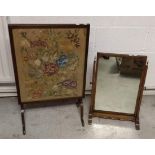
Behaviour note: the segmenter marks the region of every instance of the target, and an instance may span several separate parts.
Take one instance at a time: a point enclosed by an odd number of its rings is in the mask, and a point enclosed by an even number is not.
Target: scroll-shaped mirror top
[[[144,59],[137,57],[115,57],[103,56],[98,59],[97,76],[96,85],[95,106],[95,110],[108,111],[126,113],[133,114],[135,110],[136,102],[139,89],[140,81],[141,76],[143,68],[145,64],[145,63]]]

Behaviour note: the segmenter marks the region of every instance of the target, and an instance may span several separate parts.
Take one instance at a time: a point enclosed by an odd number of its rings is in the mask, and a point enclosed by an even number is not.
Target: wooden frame
[[[83,113],[83,109],[82,98],[84,97],[85,87],[86,76],[87,60],[88,50],[89,36],[90,26],[89,24],[85,25],[81,24],[80,25],[70,24],[10,24],[9,27],[10,43],[11,45],[12,57],[14,68],[15,77],[17,89],[18,98],[18,102],[21,107],[21,113],[23,129],[23,134],[26,134],[25,123],[25,119],[24,114],[25,108],[29,108],[38,106],[42,106],[53,105],[53,103],[68,102],[67,100],[76,101],[77,105],[80,105],[81,109],[81,118],[82,126],[84,126]],[[38,44],[43,46],[42,49],[48,49],[49,45],[55,39],[49,41],[43,33],[45,31],[48,35],[47,31],[51,31],[54,36],[58,35],[57,39],[60,39],[60,35],[62,35],[63,39],[56,42],[58,45],[62,40],[63,44],[61,49],[69,47],[73,50],[73,46],[78,49],[78,61],[82,62],[82,68],[79,67],[80,71],[81,75],[79,75],[80,78],[78,80],[83,83],[79,84],[78,81],[67,81],[65,80],[59,84],[65,86],[64,90],[68,89],[66,87],[70,88],[74,85],[77,90],[73,89],[69,89],[69,93],[65,96],[58,94],[60,96],[56,97],[48,96],[50,98],[46,99],[43,95],[44,98],[40,99],[39,98],[35,99],[31,95],[24,95],[28,92],[29,93],[30,91],[26,91],[27,87],[20,86],[24,83],[22,79],[22,75],[20,71],[23,70],[22,65],[23,61],[20,60],[22,55],[25,58],[19,51],[24,47],[29,47],[29,51],[36,50],[34,52],[39,52],[35,49]],[[53,69],[50,65],[51,68],[41,72],[48,74],[50,77],[53,73]],[[37,40],[37,36],[42,37],[42,35],[47,42],[41,42],[40,38],[36,41],[34,41],[34,35]],[[63,61],[57,61],[60,59],[56,59],[57,66],[62,64]],[[19,36],[21,35],[28,40],[22,42],[22,40]],[[43,60],[36,62],[38,66]],[[81,90],[77,94],[77,96],[75,92],[78,90]],[[65,59],[64,63],[70,61]],[[59,74],[56,78],[62,77]],[[53,54],[51,59],[55,59]],[[48,89],[54,89],[53,86]],[[51,48],[55,45],[52,43]],[[39,32],[43,34],[39,36]],[[35,56],[35,60],[39,60]],[[65,38],[69,39],[66,42]],[[37,57],[40,54],[36,53]],[[51,83],[51,76],[49,81]],[[71,96],[70,94],[74,91],[74,92]],[[29,35],[27,39],[27,33]],[[24,44],[29,44],[28,46]],[[65,72],[63,68],[61,69]],[[80,86],[80,88],[75,86]],[[69,45],[66,43],[70,43]],[[66,74],[66,76],[70,73]],[[69,84],[72,84],[71,86]],[[59,93],[59,91],[56,92]],[[27,53],[27,48],[26,51]],[[36,93],[35,96],[36,98]]]
[[[148,64],[146,64],[147,60],[147,56],[130,56],[126,54],[122,54],[106,53],[97,53],[97,61],[96,59],[94,60],[93,71],[93,75],[91,84],[92,84],[91,102],[90,104],[89,115],[88,124],[91,125],[92,123],[92,118],[95,117],[99,117],[107,119],[113,119],[126,121],[130,121],[135,122],[135,127],[138,131],[140,129],[139,118],[139,114],[140,108],[143,92],[145,81],[146,76],[147,72]],[[115,112],[111,111],[107,111],[95,110],[94,105],[95,107],[95,102],[96,88],[97,74],[98,64],[99,58],[104,57],[117,57],[115,56],[126,57],[135,57],[139,58],[142,57],[145,59],[145,66],[144,66],[140,80],[139,88],[136,103],[135,110],[133,114],[129,113]]]

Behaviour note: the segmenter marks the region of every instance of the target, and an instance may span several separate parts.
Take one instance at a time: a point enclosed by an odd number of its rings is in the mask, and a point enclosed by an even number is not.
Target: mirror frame
[[[133,55],[131,56],[127,54],[123,54],[107,53],[102,53],[98,52],[97,55],[97,61],[96,59],[94,60],[93,71],[92,82],[89,84],[92,84],[91,96],[91,100],[89,112],[88,124],[91,125],[92,123],[92,118],[94,117],[98,117],[108,119],[120,120],[127,121],[131,121],[135,123],[135,127],[137,131],[138,130],[140,129],[139,117],[140,107],[141,104],[144,87],[147,71],[148,65],[147,60],[147,56],[140,55],[136,56]],[[110,111],[95,110],[95,100],[96,90],[97,74],[99,58],[103,58],[104,57],[130,57],[143,58],[145,62],[145,64],[143,68],[142,75],[141,73],[139,88],[136,101],[135,109],[133,114],[129,113],[116,112]]]

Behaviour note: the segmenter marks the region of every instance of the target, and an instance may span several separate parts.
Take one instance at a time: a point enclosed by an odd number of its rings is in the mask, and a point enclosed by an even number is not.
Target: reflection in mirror
[[[115,57],[111,57],[105,58],[107,57],[100,57],[98,61],[97,80],[96,87],[95,106],[95,110],[111,111],[118,112],[127,113],[131,113],[133,114],[135,109],[137,96],[139,88],[141,71],[141,66],[144,64],[139,63],[139,68],[138,65],[134,59],[128,58]]]

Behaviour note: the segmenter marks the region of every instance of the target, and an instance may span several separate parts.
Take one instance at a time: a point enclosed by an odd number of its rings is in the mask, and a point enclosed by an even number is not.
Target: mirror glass
[[[98,58],[97,70],[96,85],[95,103],[94,108],[95,110],[108,111],[126,113],[133,114],[135,110],[136,102],[139,89],[140,81],[141,76],[144,63],[141,59],[130,56],[128,57],[114,57],[104,56]]]

